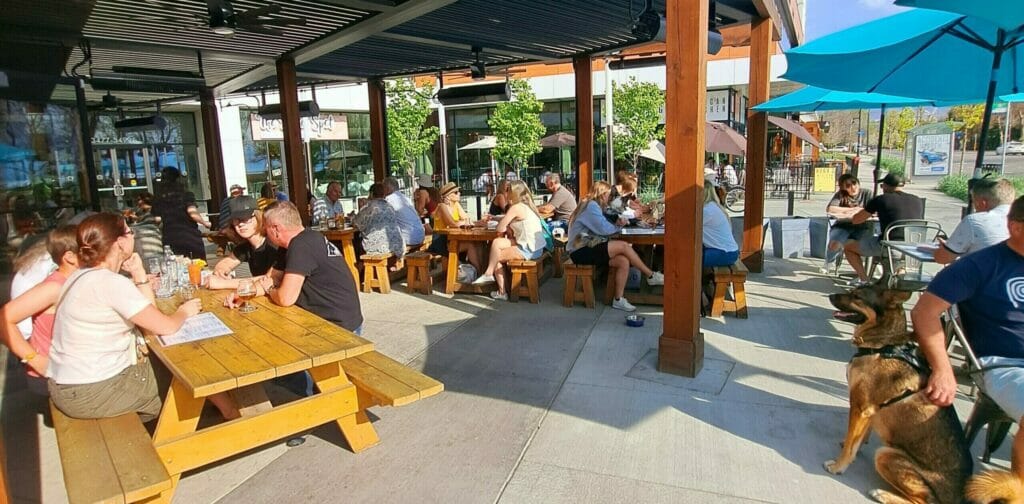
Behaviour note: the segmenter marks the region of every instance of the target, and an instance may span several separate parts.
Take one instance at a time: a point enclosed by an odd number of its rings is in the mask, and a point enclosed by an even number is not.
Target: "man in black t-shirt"
[[[880,181],[883,194],[871,199],[864,208],[853,216],[852,220],[853,224],[861,224],[867,221],[872,215],[877,215],[882,235],[867,237],[857,242],[848,243],[846,247],[847,257],[851,265],[862,282],[868,280],[861,258],[863,256],[876,257],[882,255],[881,237],[885,235],[886,230],[893,222],[909,219],[924,219],[924,206],[921,199],[903,191],[904,182],[901,176],[890,173]],[[903,234],[901,229],[896,229],[889,238],[895,240],[903,240]]]
[[[361,333],[363,320],[356,284],[340,250],[317,231],[304,228],[296,207],[291,202],[277,202],[264,209],[264,226],[267,237],[283,254],[282,272],[274,270],[271,276],[265,277],[258,284],[257,295],[267,295],[273,302],[282,306],[297,305],[356,334]]]

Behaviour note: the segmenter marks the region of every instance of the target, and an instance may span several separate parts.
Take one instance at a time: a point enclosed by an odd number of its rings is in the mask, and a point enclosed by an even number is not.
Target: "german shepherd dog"
[[[958,418],[953,407],[937,407],[921,391],[926,387],[929,374],[926,362],[912,345],[913,333],[909,332],[903,303],[909,299],[910,293],[873,285],[858,288],[847,293],[833,294],[828,298],[838,310],[835,318],[856,324],[852,340],[858,351],[848,365],[847,375],[849,386],[849,420],[847,433],[838,457],[825,463],[825,470],[836,475],[843,473],[853,461],[861,444],[872,429],[885,445],[875,453],[875,468],[879,475],[895,488],[895,492],[876,488],[868,494],[879,503],[958,503],[963,501],[965,485],[972,472],[973,462]]]

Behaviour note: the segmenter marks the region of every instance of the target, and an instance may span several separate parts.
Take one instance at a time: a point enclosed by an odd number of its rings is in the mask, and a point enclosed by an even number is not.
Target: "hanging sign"
[[[928,134],[915,136],[913,140],[914,150],[914,175],[945,175],[949,173],[950,161],[952,154],[952,134],[944,133],[942,134]]]
[[[301,136],[304,140],[349,140],[347,122],[347,115],[343,113],[322,113],[316,117],[300,118]],[[250,117],[253,141],[272,140],[284,140],[283,125],[282,119],[266,119],[254,113]]]
[[[706,92],[706,121],[729,121],[729,109],[730,89],[723,89],[721,90],[710,90]]]

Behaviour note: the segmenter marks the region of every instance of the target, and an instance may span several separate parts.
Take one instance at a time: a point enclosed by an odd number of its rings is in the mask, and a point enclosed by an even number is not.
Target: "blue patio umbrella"
[[[1024,2],[1001,0],[897,0],[893,3],[901,6],[922,8],[950,12],[988,20],[1008,31],[1012,31],[1024,24]]]
[[[880,108],[882,112],[879,130],[878,150],[873,174],[874,190],[877,191],[882,140],[884,128],[885,109],[890,106],[895,107],[944,106],[951,104],[935,101],[874,93],[837,91],[813,86],[808,86],[757,105],[752,109],[763,112],[811,112],[818,111]]]
[[[923,9],[915,9],[830,34],[787,52],[788,68],[784,78],[837,90],[859,92],[875,92],[908,97],[955,102],[986,101],[982,132],[983,140],[990,124],[992,104],[996,95],[1019,93],[1024,87],[1024,51],[1018,46],[1024,39],[1024,28],[1011,29],[986,17]],[[984,156],[984,148],[977,155],[975,175],[979,176]],[[954,2],[915,0],[917,5],[932,4],[937,7]]]

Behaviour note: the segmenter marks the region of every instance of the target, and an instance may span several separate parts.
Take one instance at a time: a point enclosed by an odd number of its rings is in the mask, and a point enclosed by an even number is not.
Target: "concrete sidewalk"
[[[871,459],[878,442],[869,443],[847,473],[837,478],[824,472],[821,463],[836,456],[847,425],[845,364],[854,351],[848,340],[852,327],[833,320],[826,295],[841,289],[818,271],[820,259],[767,259],[765,272],[748,277],[749,319],[702,318],[706,347],[705,368],[695,380],[660,374],[653,370],[663,311],[649,307],[640,309],[648,318],[643,328],[625,327],[622,312],[601,306],[594,310],[561,307],[561,280],[550,280],[541,287],[541,304],[494,302],[483,296],[407,295],[402,293],[362,295],[366,336],[381,351],[446,383],[443,394],[405,407],[372,409],[381,443],[358,455],[351,453],[335,427],[325,426],[312,431],[301,446],[290,448],[277,442],[216,466],[189,474],[181,480],[175,503],[321,502],[594,503],[643,502],[866,502],[865,491],[885,485],[875,473]],[[11,485],[16,502],[61,502],[66,500],[52,430],[42,425],[39,402],[19,388],[20,366],[10,365],[3,389],[2,410]],[[928,193],[928,217],[945,220],[956,204]],[[822,215],[825,194],[797,206],[808,215]],[[993,461],[1007,467],[1009,443],[1005,443]],[[963,419],[970,406],[963,395],[956,403]],[[910,186],[909,192],[927,191],[927,187]]]

